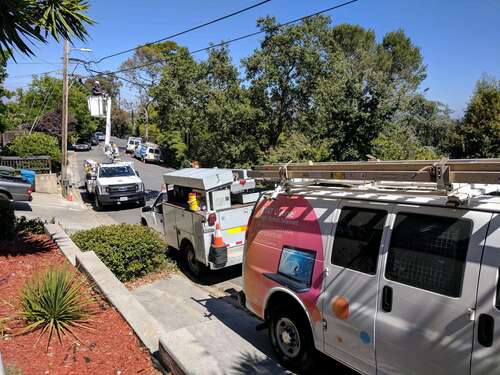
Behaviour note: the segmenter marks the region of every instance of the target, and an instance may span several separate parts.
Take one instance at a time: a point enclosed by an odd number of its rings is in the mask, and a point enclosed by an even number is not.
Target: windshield
[[[134,170],[129,166],[116,166],[112,167],[108,167],[100,168],[99,177],[120,177],[135,176]]]

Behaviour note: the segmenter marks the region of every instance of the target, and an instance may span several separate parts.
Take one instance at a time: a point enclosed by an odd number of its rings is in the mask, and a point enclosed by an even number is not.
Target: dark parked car
[[[90,141],[91,145],[94,146],[99,144],[99,140],[97,136],[95,134],[91,136]]]
[[[0,200],[19,201],[32,201],[32,186],[28,183],[24,182],[22,178],[18,177],[14,177],[0,176]]]
[[[91,141],[87,139],[78,139],[76,142],[71,145],[71,148],[76,151],[90,151],[91,149]]]

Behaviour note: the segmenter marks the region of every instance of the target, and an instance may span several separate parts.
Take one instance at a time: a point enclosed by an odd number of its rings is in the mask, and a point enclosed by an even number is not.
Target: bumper
[[[135,193],[117,195],[119,194],[104,194],[99,196],[99,201],[100,199],[101,204],[106,205],[119,204],[131,202],[139,202],[145,199],[145,192],[137,192]]]

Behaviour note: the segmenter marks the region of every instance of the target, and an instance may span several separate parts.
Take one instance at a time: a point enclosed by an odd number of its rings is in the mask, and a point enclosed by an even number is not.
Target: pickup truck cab
[[[255,190],[255,181],[242,178],[241,171],[226,169],[188,168],[164,174],[165,190],[161,192],[152,205],[144,207],[141,220],[142,224],[152,227],[162,233],[170,247],[180,250],[183,254],[187,270],[194,276],[200,276],[209,270],[219,269],[241,263],[242,259],[248,220],[254,203],[259,196],[259,192]],[[214,240],[217,235],[222,236],[223,246],[214,248]]]
[[[115,205],[119,205],[130,202],[134,202],[142,206],[145,204],[145,197],[144,184],[136,171],[134,170],[132,162],[97,163],[92,160],[85,160],[86,184],[86,190],[93,196],[96,209],[100,209],[106,206]]]
[[[244,293],[241,297],[247,308],[264,321],[263,327],[267,327],[270,341],[281,363],[291,369],[300,371],[314,364],[315,350],[320,351],[363,374],[440,374],[461,375],[498,373],[500,366],[500,198],[497,192],[484,192],[466,199],[460,204],[437,191],[424,187],[376,186],[368,183],[357,186],[320,183],[316,186],[296,187],[264,196],[257,203],[249,222],[243,269]]]

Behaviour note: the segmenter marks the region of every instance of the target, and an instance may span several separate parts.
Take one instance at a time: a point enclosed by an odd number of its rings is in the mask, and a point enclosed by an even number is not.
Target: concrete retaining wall
[[[35,177],[35,188],[38,193],[43,193],[56,194],[60,192],[58,184],[57,176],[54,172],[50,174],[37,174]]]

